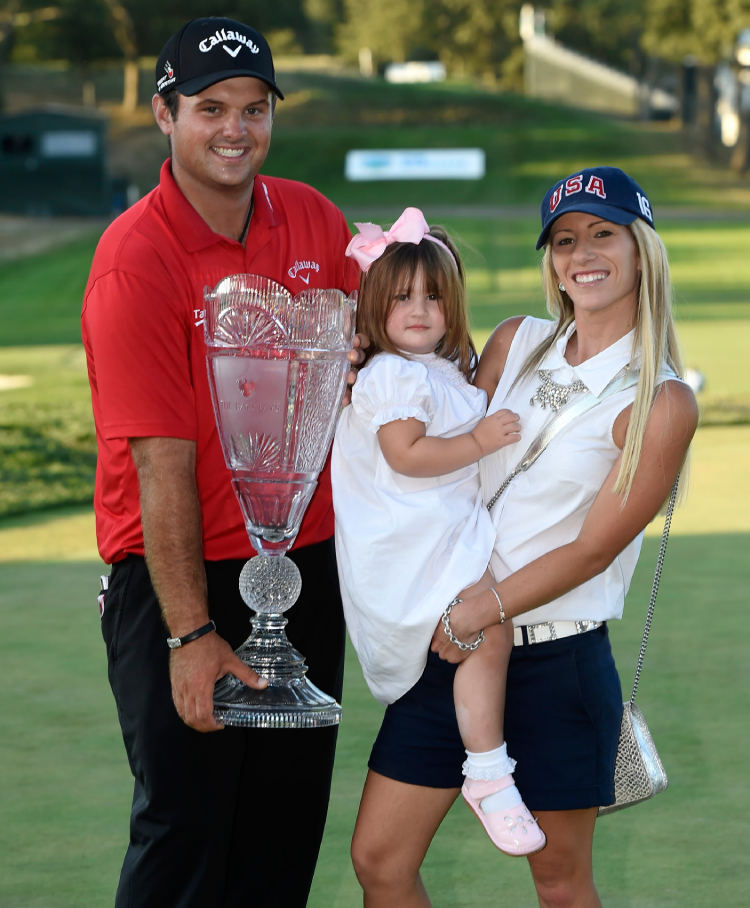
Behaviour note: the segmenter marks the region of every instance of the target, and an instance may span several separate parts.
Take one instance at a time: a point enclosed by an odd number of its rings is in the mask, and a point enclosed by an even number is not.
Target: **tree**
[[[520,0],[432,0],[431,7],[435,25],[435,45],[439,56],[449,70],[458,73],[483,77],[486,82],[494,83],[501,74],[503,65],[515,47],[520,46],[519,28]]]
[[[645,23],[642,45],[648,53],[680,63],[689,54],[700,63],[713,64],[732,55],[735,41],[742,28],[750,27],[750,0],[650,0],[646,8]]]
[[[417,46],[424,43],[426,29],[425,0],[381,0],[376,4],[363,4],[357,0],[344,0],[344,21],[337,31],[338,46],[348,60],[357,60],[360,49],[367,48],[371,51],[374,64],[393,61],[402,62],[409,59],[412,51]]]
[[[548,26],[558,41],[580,53],[637,76],[642,75],[643,53],[640,42],[646,4],[643,0],[551,0],[547,16]]]
[[[384,0],[376,6],[364,6],[356,0],[344,0],[344,21],[337,31],[338,46],[346,58],[356,61],[360,48],[369,48],[376,63],[399,62],[425,55],[442,60],[454,75],[480,75],[494,82],[504,61],[514,46],[519,44],[518,17],[523,0]]]
[[[134,24],[129,12],[119,0],[103,0],[109,14],[109,21],[113,36],[125,61],[124,77],[123,108],[128,111],[136,110],[138,96],[138,49]]]

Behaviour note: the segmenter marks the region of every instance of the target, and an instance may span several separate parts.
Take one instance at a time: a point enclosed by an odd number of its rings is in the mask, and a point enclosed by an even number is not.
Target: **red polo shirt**
[[[350,292],[358,286],[358,267],[343,254],[351,236],[341,212],[309,185],[258,175],[254,185],[254,211],[245,247],[212,231],[176,186],[168,160],[162,167],[159,187],[122,215],[106,230],[97,248],[85,294],[82,315],[82,334],[86,352],[98,446],[95,509],[99,550],[104,562],[114,563],[129,553],[144,554],[137,474],[129,450],[127,438],[152,436],[182,438],[197,442],[196,476],[202,513],[204,558],[210,560],[251,557],[253,553],[223,458],[210,399],[202,318],[204,286],[214,287],[226,275],[250,272],[273,279],[294,293],[310,287],[335,288]],[[329,538],[334,529],[328,464],[304,518],[296,546],[303,546]]]

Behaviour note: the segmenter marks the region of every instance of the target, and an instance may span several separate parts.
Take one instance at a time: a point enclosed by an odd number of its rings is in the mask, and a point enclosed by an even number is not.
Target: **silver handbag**
[[[598,816],[609,814],[649,799],[667,788],[668,778],[643,715],[634,702],[638,686],[655,606],[679,480],[679,474],[671,491],[649,604],[633,687],[630,699],[623,704],[623,712],[614,773],[615,803],[599,808]]]

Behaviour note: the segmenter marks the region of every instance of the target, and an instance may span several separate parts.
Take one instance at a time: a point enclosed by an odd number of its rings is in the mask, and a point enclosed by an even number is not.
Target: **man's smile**
[[[236,148],[217,146],[211,146],[211,150],[221,156],[227,158],[238,158],[242,156],[247,152],[247,148]]]

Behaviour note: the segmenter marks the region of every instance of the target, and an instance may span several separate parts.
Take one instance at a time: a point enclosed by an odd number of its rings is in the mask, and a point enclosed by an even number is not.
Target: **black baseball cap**
[[[552,224],[562,215],[571,212],[583,212],[595,215],[617,224],[629,225],[639,217],[654,229],[654,221],[650,203],[641,187],[630,177],[619,168],[605,166],[583,169],[558,182],[547,191],[541,206],[542,231],[535,248],[540,249],[547,242]]]
[[[265,38],[255,29],[230,19],[217,17],[207,17],[192,20],[181,27],[164,45],[156,65],[156,90],[162,95],[173,89],[186,96],[192,96],[220,81],[231,78],[247,76],[263,80],[282,101],[284,96],[277,86],[271,51]]]

